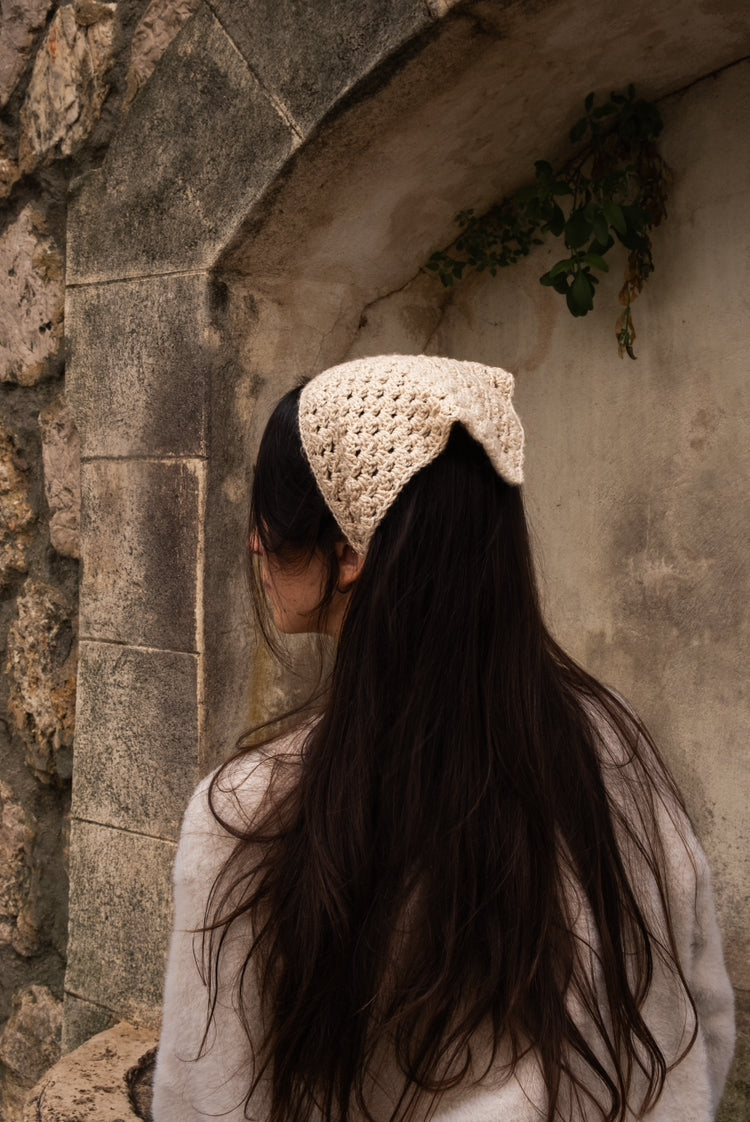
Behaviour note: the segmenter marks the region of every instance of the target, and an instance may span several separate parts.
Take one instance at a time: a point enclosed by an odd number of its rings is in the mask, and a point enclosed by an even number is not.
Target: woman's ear
[[[339,568],[339,576],[337,584],[338,592],[347,593],[358,579],[364,563],[364,556],[358,553],[346,540],[336,543],[335,547]]]

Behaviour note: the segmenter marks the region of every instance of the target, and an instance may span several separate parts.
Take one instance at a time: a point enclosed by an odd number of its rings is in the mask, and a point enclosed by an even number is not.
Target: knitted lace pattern
[[[302,390],[299,402],[299,425],[303,447],[322,495],[346,538],[358,552],[365,554],[375,530],[406,483],[445,449],[453,425],[459,421],[484,448],[499,475],[508,483],[519,486],[523,480],[523,428],[512,406],[513,378],[507,371],[473,362],[423,355],[409,356],[393,355],[362,358],[332,367],[311,380]]]

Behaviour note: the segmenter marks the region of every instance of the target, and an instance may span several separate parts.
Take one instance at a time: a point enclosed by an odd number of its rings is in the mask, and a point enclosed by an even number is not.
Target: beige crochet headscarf
[[[359,553],[366,553],[372,534],[408,480],[445,450],[453,425],[459,421],[484,448],[501,478],[517,486],[523,481],[523,429],[512,405],[513,377],[504,370],[472,362],[425,355],[390,355],[358,359],[328,369],[310,381],[302,390],[299,402],[299,425],[303,447],[324,499],[350,543]]]

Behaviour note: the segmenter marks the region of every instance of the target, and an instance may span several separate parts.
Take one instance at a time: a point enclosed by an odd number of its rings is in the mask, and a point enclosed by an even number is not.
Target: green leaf
[[[547,227],[554,237],[558,237],[562,234],[566,224],[565,220],[565,216],[561,208],[555,203],[551,211],[550,216],[547,221]]]
[[[586,253],[583,258],[584,263],[603,272],[609,272],[609,267],[606,261],[599,255],[595,253]],[[593,277],[591,279],[595,281],[599,278]]]
[[[618,204],[610,203],[604,203],[602,208],[605,216],[610,226],[619,234],[625,234],[627,230],[627,225],[622,208]]]
[[[572,314],[577,317],[586,315],[593,307],[593,297],[594,289],[587,274],[582,270],[576,276],[573,283],[567,291],[566,296],[567,305]]]
[[[567,272],[563,272],[556,276],[552,277],[552,269],[540,277],[540,283],[545,286],[551,287],[560,294],[566,294],[568,289],[568,276]]]
[[[635,206],[623,206],[622,209],[624,219],[628,227],[635,232],[642,232],[650,223],[650,215],[642,208]]]
[[[567,274],[572,271],[574,264],[574,259],[570,258],[558,261],[549,271],[549,276],[554,279],[556,277],[561,274]]]
[[[609,225],[606,216],[601,210],[597,210],[593,218],[593,230],[594,236],[598,244],[605,245],[609,236]]]
[[[581,247],[591,237],[592,231],[592,225],[585,217],[581,211],[578,211],[573,213],[566,223],[564,230],[566,243],[572,250]]]
[[[618,233],[617,236],[622,245],[631,251],[646,253],[649,248],[649,239],[645,236],[636,232],[631,229],[627,229],[625,233]]]

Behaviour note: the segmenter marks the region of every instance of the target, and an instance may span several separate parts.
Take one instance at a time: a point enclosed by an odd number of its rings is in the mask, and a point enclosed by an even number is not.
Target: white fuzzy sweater
[[[208,892],[234,843],[207,808],[208,778],[197,787],[185,815],[175,866],[175,921],[166,979],[163,1026],[154,1087],[154,1122],[203,1122],[208,1118],[242,1122],[249,1077],[247,1042],[232,1004],[230,978],[246,952],[246,933],[232,929],[229,951],[224,957],[219,997],[206,1048],[197,1060],[206,1023],[207,993],[199,972],[202,936],[193,933],[203,925]],[[707,1122],[714,1118],[728,1070],[734,1043],[733,996],[724,965],[706,859],[688,823],[676,807],[660,803],[659,824],[664,846],[672,920],[681,963],[698,1011],[698,1036],[687,1056],[667,1076],[663,1094],[647,1117],[650,1122]],[[441,1099],[434,1122],[538,1122],[544,1117],[545,1091],[533,1051],[526,1055],[511,1078],[489,1075],[478,1083],[468,1083]],[[656,957],[653,982],[642,1013],[667,1059],[678,1057],[692,1026],[683,996]],[[267,789],[270,763],[251,754],[230,766],[218,798],[222,814],[240,823],[251,820]],[[603,761],[610,792],[636,817],[637,799],[627,784],[621,752],[613,745],[610,761]],[[388,1119],[396,1083],[385,1070],[376,1081],[371,1106],[378,1118]],[[641,900],[659,923],[661,909],[639,854],[625,854],[644,889]],[[248,1117],[261,1122],[268,1117],[266,1090],[262,1083],[253,1097]],[[600,1118],[587,1099],[574,1108],[573,1115],[582,1122]],[[585,905],[573,885],[582,933],[591,942]],[[279,742],[279,751],[294,751],[293,740]],[[259,1004],[249,1010],[251,1021],[260,1022]],[[592,952],[591,971],[595,981],[598,969]]]

